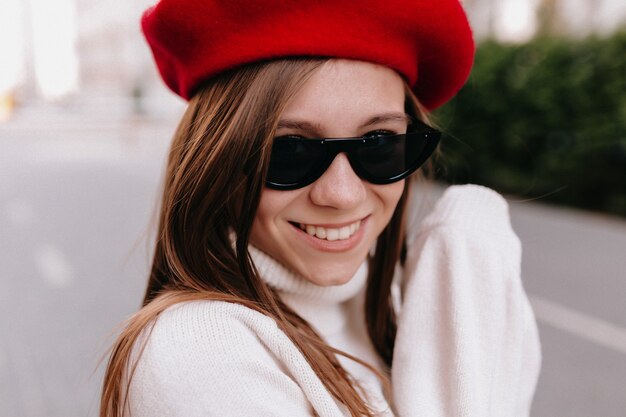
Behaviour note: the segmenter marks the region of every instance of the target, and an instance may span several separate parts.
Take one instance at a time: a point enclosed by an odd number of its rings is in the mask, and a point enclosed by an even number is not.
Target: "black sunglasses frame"
[[[327,138],[317,139],[286,138],[278,140],[296,142],[305,141],[309,144],[323,146],[323,151],[314,168],[298,181],[289,183],[273,181],[268,178],[266,182],[266,187],[278,190],[292,190],[305,187],[320,178],[332,163],[337,155],[341,153],[346,153],[351,166],[355,173],[361,178],[373,184],[388,184],[399,181],[407,177],[420,168],[427,159],[432,155],[440,140],[441,132],[422,123],[415,123],[409,126],[409,131],[403,134],[384,136],[382,138],[386,140],[405,137],[405,140],[421,140],[426,142],[419,156],[403,171],[390,177],[380,177],[373,174],[363,167],[356,155],[358,148],[365,145],[370,141],[379,140],[381,137]]]

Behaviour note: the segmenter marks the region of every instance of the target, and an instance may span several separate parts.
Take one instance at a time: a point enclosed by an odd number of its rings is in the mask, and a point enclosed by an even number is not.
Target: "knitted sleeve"
[[[138,361],[129,390],[130,415],[134,417],[149,416],[169,417],[246,416],[308,417],[313,415],[338,417],[343,415],[334,401],[296,347],[269,317],[237,304],[213,301],[198,301],[175,305],[161,314],[146,341],[145,348]]]
[[[403,284],[403,305],[399,316],[392,371],[392,383],[395,406],[399,416],[462,417],[527,417],[538,378],[541,356],[536,322],[520,279],[521,249],[519,240],[511,228],[506,201],[494,191],[478,186],[455,186],[447,190],[432,213],[422,222],[421,229],[408,254]]]

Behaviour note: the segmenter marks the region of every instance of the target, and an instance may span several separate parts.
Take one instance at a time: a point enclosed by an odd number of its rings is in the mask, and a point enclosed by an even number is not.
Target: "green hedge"
[[[550,39],[537,39],[525,45],[502,45],[491,41],[479,45],[473,71],[467,84],[454,100],[435,113],[435,121],[448,135],[443,139],[437,177],[451,183],[472,182],[486,185],[502,192],[626,216],[626,31],[607,39],[592,38],[578,41]]]

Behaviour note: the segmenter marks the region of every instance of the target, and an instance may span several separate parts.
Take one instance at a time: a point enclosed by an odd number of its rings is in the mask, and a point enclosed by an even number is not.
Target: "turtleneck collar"
[[[320,303],[331,304],[342,303],[353,298],[365,287],[368,273],[367,261],[363,262],[353,277],[347,283],[333,286],[320,286],[312,283],[281,264],[276,260],[256,247],[249,245],[249,252],[261,278],[272,288],[285,295],[301,297]]]

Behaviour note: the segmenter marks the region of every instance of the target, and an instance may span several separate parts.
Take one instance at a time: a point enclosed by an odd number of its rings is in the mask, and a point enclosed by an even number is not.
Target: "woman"
[[[404,222],[410,178],[434,150],[440,134],[427,126],[426,110],[442,105],[463,85],[472,63],[473,45],[465,16],[457,0],[399,2],[393,7],[382,1],[297,3],[293,2],[209,2],[186,0],[163,0],[144,14],[142,27],[166,84],[190,103],[176,133],[169,156],[153,264],[142,309],[132,317],[113,348],[104,383],[100,416],[144,415],[173,416],[362,416],[515,416],[528,415],[536,382],[540,358],[535,322],[519,278],[520,248],[509,224],[506,203],[495,192],[476,186],[450,188],[414,235],[405,231]]]

